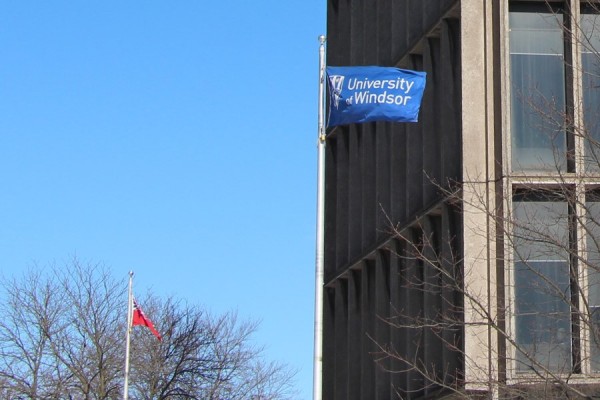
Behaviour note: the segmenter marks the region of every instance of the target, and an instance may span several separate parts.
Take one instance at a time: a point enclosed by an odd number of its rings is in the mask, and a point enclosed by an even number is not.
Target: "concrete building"
[[[548,398],[600,393],[594,385],[600,378],[600,348],[596,339],[600,290],[598,238],[600,166],[596,157],[600,95],[600,20],[593,2],[575,0],[557,1],[454,0],[328,0],[327,64],[331,66],[380,65],[426,71],[428,75],[419,124],[377,123],[341,126],[327,131],[326,150],[323,399],[441,398],[479,395],[496,398]]]

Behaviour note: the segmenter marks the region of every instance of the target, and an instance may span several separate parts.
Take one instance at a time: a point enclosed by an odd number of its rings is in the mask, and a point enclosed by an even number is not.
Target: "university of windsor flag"
[[[417,122],[420,107],[426,82],[426,73],[390,67],[368,66],[357,66],[355,67],[327,67],[326,71],[330,98],[329,107],[329,115],[327,123],[329,127],[353,123],[360,123],[378,121]]]
[[[154,325],[150,319],[146,317],[142,310],[134,299],[133,302],[133,309],[132,326],[137,326],[135,325],[143,326],[147,327],[158,339],[160,342],[162,339],[160,333],[155,329]]]

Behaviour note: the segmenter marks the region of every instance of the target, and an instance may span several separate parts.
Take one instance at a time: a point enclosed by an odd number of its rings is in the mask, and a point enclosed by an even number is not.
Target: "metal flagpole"
[[[317,221],[316,244],[315,289],[314,357],[313,378],[313,400],[322,400],[322,351],[323,343],[322,339],[323,331],[323,296],[324,274],[324,222],[325,178],[325,140],[326,136],[325,131],[324,117],[325,111],[325,48],[326,36],[322,35],[319,38],[320,45],[319,50],[319,88],[318,111],[318,150],[317,183]]]
[[[130,345],[130,337],[132,320],[133,306],[133,298],[132,287],[133,271],[130,271],[129,274],[128,297],[127,325],[126,334],[126,345],[124,381],[123,396],[123,400],[127,400],[128,398],[129,365]]]

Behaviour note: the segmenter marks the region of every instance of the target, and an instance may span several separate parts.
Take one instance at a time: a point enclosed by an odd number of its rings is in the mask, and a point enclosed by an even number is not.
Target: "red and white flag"
[[[142,310],[134,299],[133,302],[133,311],[132,326],[141,325],[139,326],[144,326],[150,329],[150,330],[158,339],[160,342],[162,339],[160,333],[155,329],[154,325],[150,319],[146,317],[146,316]]]

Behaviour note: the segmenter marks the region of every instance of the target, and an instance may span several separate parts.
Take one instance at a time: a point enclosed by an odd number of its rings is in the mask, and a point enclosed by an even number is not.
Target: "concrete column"
[[[360,348],[363,334],[361,327],[361,282],[363,274],[361,269],[350,271],[348,282],[348,323],[347,327],[348,341],[348,347],[347,351],[348,357],[348,373],[350,377],[348,384],[348,400],[360,399],[361,380],[354,377],[359,377],[361,373],[361,363],[364,356],[362,352],[356,350]]]
[[[375,335],[380,345],[387,347],[390,345],[390,324],[387,322],[390,316],[390,274],[389,252],[381,250],[377,252],[375,263],[376,270],[375,277],[375,286],[376,290],[375,297],[376,306]],[[386,400],[394,397],[391,392],[391,375],[389,372],[391,368],[391,360],[385,357],[379,364],[379,368],[376,369],[376,395],[375,399]]]
[[[493,72],[494,62],[492,1],[461,1],[462,131],[463,176],[464,268],[464,288],[466,292],[464,304],[465,334],[465,379],[467,390],[497,391],[497,332],[489,322],[496,320],[495,238],[494,229],[495,198],[494,191],[494,99]]]
[[[348,398],[348,356],[347,352],[348,348],[348,342],[347,327],[348,321],[347,282],[341,279],[336,281],[335,288],[335,343],[335,392],[334,399],[344,400]]]

